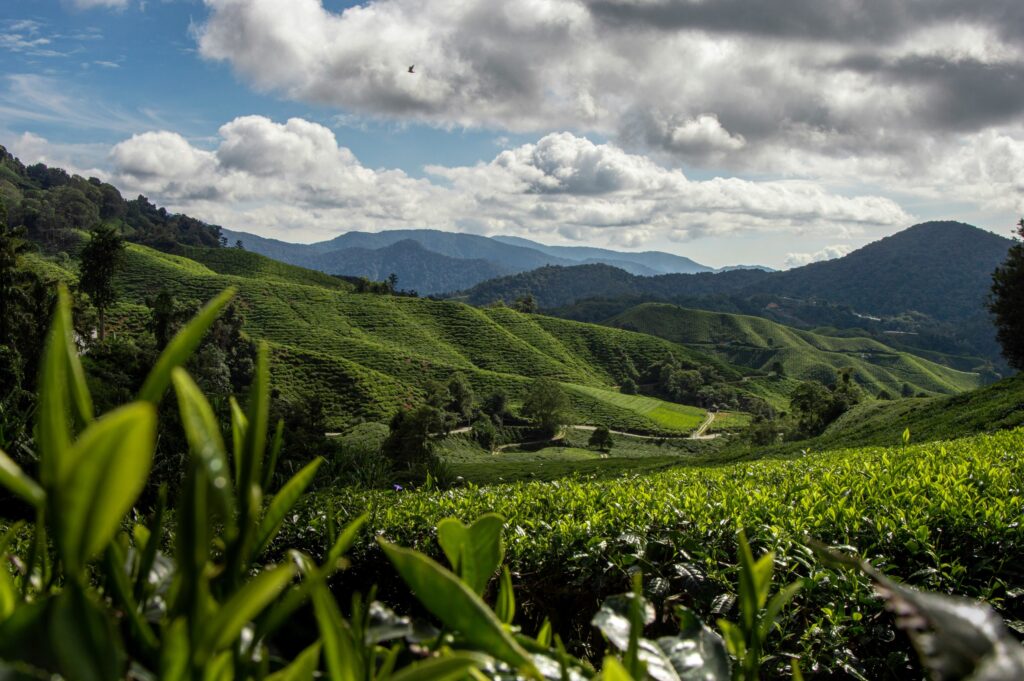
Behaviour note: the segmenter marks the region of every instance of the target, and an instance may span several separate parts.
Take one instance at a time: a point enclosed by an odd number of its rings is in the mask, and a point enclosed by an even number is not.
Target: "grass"
[[[874,396],[884,389],[893,395],[900,395],[905,382],[916,392],[932,394],[950,394],[981,387],[983,378],[977,373],[962,371],[913,355],[893,349],[872,339],[855,337],[834,337],[792,328],[758,317],[689,309],[667,304],[647,303],[633,308],[608,320],[607,324],[637,329],[716,356],[721,360],[766,372],[781,363],[785,376],[796,379],[830,382],[837,370],[852,366],[857,381]]]
[[[910,429],[913,441],[931,441],[947,439],[973,433],[991,432],[1024,426],[1024,375],[1019,374],[982,389],[948,397],[919,398],[894,401],[878,401],[857,406],[834,423],[815,442],[816,448],[829,448],[862,444],[891,444],[899,442],[905,429]]]
[[[504,482],[550,480],[583,476],[592,479],[616,478],[622,475],[662,470],[687,462],[704,453],[717,449],[718,443],[711,441],[679,440],[658,441],[617,435],[613,435],[613,445],[608,452],[600,452],[586,447],[590,432],[568,429],[563,439],[549,444],[506,448],[492,452],[483,450],[470,438],[462,434],[450,436],[438,443],[438,453],[452,468],[454,473],[475,484],[495,484]]]
[[[656,424],[662,431],[671,433],[688,434],[700,426],[707,413],[703,408],[681,405],[646,396],[624,394],[610,390],[585,386],[572,386],[569,390],[590,396],[601,402],[638,414]]]
[[[238,289],[247,334],[270,342],[276,383],[286,400],[313,392],[324,400],[329,428],[340,431],[364,420],[382,420],[421,394],[427,379],[446,381],[455,371],[463,373],[481,398],[497,390],[505,391],[514,402],[521,400],[533,379],[548,376],[569,385],[606,390],[600,393],[571,390],[578,422],[606,425],[615,429],[660,434],[679,433],[686,419],[667,409],[636,408],[616,402],[612,388],[621,378],[622,367],[628,362],[639,368],[673,355],[703,362],[702,356],[679,345],[647,335],[503,310],[484,310],[453,302],[355,293],[343,281],[237,249],[184,248],[173,255],[130,243],[126,250],[125,265],[115,282],[123,298],[110,316],[111,329],[144,334],[148,312],[143,303],[164,289],[183,301],[204,301],[230,285]],[[39,259],[33,266],[73,279],[65,263]],[[725,366],[726,375],[740,377],[743,372]]]

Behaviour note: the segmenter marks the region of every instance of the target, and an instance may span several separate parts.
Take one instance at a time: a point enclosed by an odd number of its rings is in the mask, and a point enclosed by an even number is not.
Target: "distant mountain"
[[[241,241],[246,249],[291,264],[335,274],[358,276],[370,276],[367,272],[383,269],[384,277],[393,270],[405,285],[425,294],[445,293],[469,287],[493,277],[528,271],[547,266],[567,266],[598,263],[613,266],[638,276],[651,276],[672,272],[711,272],[709,268],[683,257],[661,252],[632,253],[589,247],[553,247],[514,237],[489,237],[424,229],[375,232],[349,232],[329,240],[311,244],[295,244],[242,232],[222,230],[231,245]],[[401,262],[393,260],[395,253],[370,254],[410,240],[423,248],[414,252],[405,245]],[[388,258],[400,269],[388,270]],[[432,256],[443,256],[449,260],[440,261]],[[417,253],[423,260],[416,262]],[[490,263],[487,268],[480,261]]]
[[[959,354],[976,354],[999,363],[998,349],[984,303],[991,283],[991,273],[1004,259],[1013,240],[958,222],[926,222],[870,244],[843,257],[782,272],[769,272],[757,269],[738,269],[717,273],[675,274],[641,278],[607,266],[548,267],[485,282],[459,294],[457,298],[480,305],[499,299],[509,301],[530,292],[544,309],[563,308],[559,313],[575,319],[591,319],[595,309],[581,314],[566,308],[587,299],[605,298],[596,311],[614,313],[629,307],[611,302],[618,299],[676,302],[691,307],[755,314],[793,325],[871,328],[877,333],[898,333],[903,345]],[[882,318],[898,318],[900,323],[879,326]]]
[[[505,243],[533,249],[561,259],[588,264],[597,264],[602,263],[619,267],[633,274],[643,275],[710,272],[714,269],[706,266],[685,257],[657,251],[635,252],[623,252],[600,248],[568,246],[549,246],[520,237],[508,236],[497,236],[492,239]]]
[[[315,269],[354,276],[361,276],[377,281],[385,280],[392,272],[398,276],[398,288],[414,290],[423,294],[455,290],[508,272],[490,260],[453,258],[426,249],[417,241],[405,239],[379,249],[351,248],[331,251],[314,260]]]

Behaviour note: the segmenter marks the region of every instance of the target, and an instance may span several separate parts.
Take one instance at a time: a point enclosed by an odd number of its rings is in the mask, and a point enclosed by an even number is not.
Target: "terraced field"
[[[230,285],[237,288],[248,334],[268,341],[272,347],[275,384],[286,398],[315,393],[324,403],[330,428],[336,431],[363,420],[382,420],[418,396],[428,379],[447,381],[456,371],[465,375],[481,398],[499,389],[517,403],[535,377],[551,377],[568,386],[577,422],[632,432],[673,435],[689,433],[700,421],[703,411],[648,398],[625,399],[612,388],[624,377],[624,366],[644,367],[672,355],[696,364],[715,363],[723,374],[737,381],[745,374],[705,354],[650,336],[611,328],[522,314],[509,309],[481,309],[454,302],[354,293],[346,282],[237,249],[182,249],[179,254],[168,254],[130,243],[126,252],[126,265],[115,281],[124,296],[111,316],[111,328],[143,333],[149,312],[143,302],[165,289],[181,301],[204,301]],[[38,265],[63,271],[50,261]]]
[[[914,393],[949,394],[980,387],[983,379],[976,373],[961,371],[891,348],[872,339],[832,337],[792,328],[758,317],[694,310],[667,304],[646,303],[606,320],[609,325],[642,331],[716,356],[721,360],[766,372],[780,366],[785,376],[801,380],[831,381],[837,370],[852,366],[857,381],[872,395],[884,390],[898,397],[907,385]]]
[[[569,389],[574,393],[581,393],[594,398],[603,404],[608,404],[636,414],[652,421],[665,431],[686,434],[696,429],[704,419],[707,413],[703,408],[676,404],[649,397],[638,395],[626,395],[611,390],[582,386],[573,386]]]

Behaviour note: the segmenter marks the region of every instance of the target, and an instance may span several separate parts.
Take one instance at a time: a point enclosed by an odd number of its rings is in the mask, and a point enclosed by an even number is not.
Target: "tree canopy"
[[[1004,264],[994,271],[989,307],[994,319],[998,340],[1002,348],[1003,355],[1011,366],[1019,370],[1024,370],[1024,240],[1024,218],[1018,222],[1018,240],[1011,248]]]

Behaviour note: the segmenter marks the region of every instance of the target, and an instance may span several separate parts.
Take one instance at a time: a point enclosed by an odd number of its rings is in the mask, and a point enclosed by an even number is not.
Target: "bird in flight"
[[[414,72],[415,65],[412,65],[408,67],[408,73],[412,74],[416,72]]]

